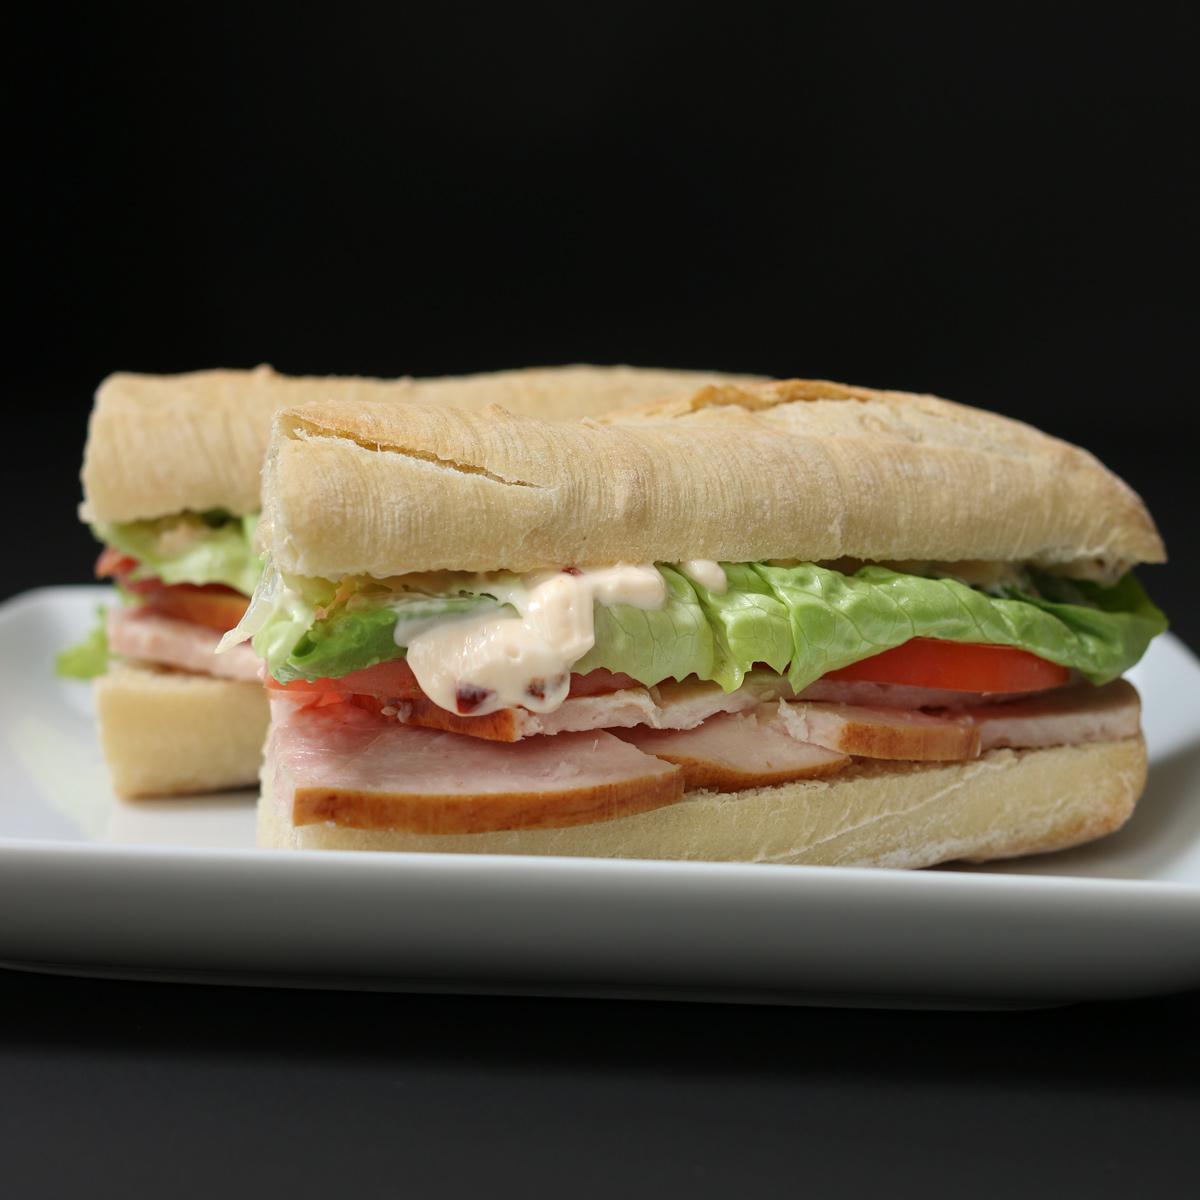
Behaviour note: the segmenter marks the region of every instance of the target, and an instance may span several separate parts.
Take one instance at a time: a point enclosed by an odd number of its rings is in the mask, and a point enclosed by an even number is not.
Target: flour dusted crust
[[[853,388],[816,381],[720,385],[595,420],[553,424],[492,407],[478,411],[329,402],[287,409],[278,415],[265,469],[265,537],[284,572],[332,578],[363,572],[379,576],[444,568],[522,570],[565,564],[718,559],[1021,561],[1119,569],[1140,561],[1163,561],[1163,545],[1139,496],[1088,453],[1019,422],[929,396]]]
[[[753,379],[710,372],[614,367],[576,366],[507,371],[459,377],[386,380],[351,377],[286,377],[264,365],[254,370],[211,370],[171,376],[119,373],[108,377],[99,387],[90,421],[82,475],[85,498],[80,514],[86,521],[126,521],[221,507],[238,514],[258,510],[261,462],[268,442],[272,413],[282,407],[332,399],[354,403],[399,402],[475,409],[496,401],[510,411],[559,420],[598,414],[717,382]]]
[[[256,785],[270,709],[262,685],[138,666],[120,666],[93,681],[100,742],[116,794],[129,798],[180,795]]]
[[[680,803],[623,819],[567,828],[444,836],[373,832],[326,825],[293,826],[281,819],[266,789],[258,807],[258,845],[264,848],[460,852],[918,868],[958,859],[984,860],[1055,851],[1086,842],[1116,830],[1128,819],[1146,780],[1146,750],[1141,736],[1115,741],[1030,750],[995,750],[962,764],[858,763],[833,778],[729,793],[692,792]]]

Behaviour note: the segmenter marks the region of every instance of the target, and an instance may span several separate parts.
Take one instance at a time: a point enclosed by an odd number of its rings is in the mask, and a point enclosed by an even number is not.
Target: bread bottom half
[[[127,798],[178,795],[256,785],[270,710],[264,688],[258,684],[136,666],[120,666],[93,681],[100,744],[117,794]]]
[[[983,860],[1052,851],[1083,843],[1113,831],[1125,823],[1145,785],[1147,763],[1144,739],[1140,736],[1115,741],[1026,750],[995,749],[968,763],[902,763],[859,760],[835,777],[730,793],[694,792],[677,804],[617,820],[566,828],[451,835],[425,835],[361,830],[316,823],[295,828],[280,818],[265,785],[258,809],[258,845],[267,848],[496,853],[917,868],[957,859]]]

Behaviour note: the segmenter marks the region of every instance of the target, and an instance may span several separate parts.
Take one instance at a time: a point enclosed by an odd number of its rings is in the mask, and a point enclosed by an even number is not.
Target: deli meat
[[[202,625],[160,615],[146,608],[113,608],[107,613],[107,634],[111,651],[123,657],[149,663],[160,664],[195,673],[259,683],[261,663],[248,643],[243,643],[218,656],[215,652],[222,636],[219,632]]]
[[[819,702],[779,702],[779,711],[793,737],[856,756],[917,761],[968,759],[994,747],[1031,748],[1135,737],[1140,727],[1140,702],[1136,690],[1123,679],[1099,687],[1081,683],[1034,694],[1026,699],[938,711],[908,711]]]
[[[445,730],[494,741],[513,742],[535,736],[603,729],[615,729],[647,726],[653,729],[691,729],[715,715],[748,710],[759,705],[759,696],[746,688],[726,694],[717,683],[690,680],[683,682],[668,681],[653,688],[635,687],[599,694],[572,696],[553,712],[538,715],[521,708],[506,708],[480,717],[464,716],[441,708],[426,697],[408,698],[392,706],[399,721],[412,725]]]
[[[696,728],[718,714],[746,711],[758,705],[757,697],[752,693],[741,690],[725,693],[718,684],[691,679],[683,682],[667,681],[651,689],[626,690],[607,695],[568,700],[556,712],[535,716],[542,732],[551,733],[568,730],[645,726],[660,730],[683,730]]]
[[[1003,747],[1024,748],[1120,739],[1137,735],[1140,727],[1140,699],[1135,688],[1122,678],[1099,687],[1083,684],[1057,689],[999,707],[990,706],[968,710],[964,714],[980,729],[981,750]]]
[[[981,742],[980,732],[971,719],[962,715],[934,715],[919,711],[869,708],[843,704],[779,701],[778,711],[793,738],[847,754],[880,759],[919,761],[944,761],[968,759],[978,755]]]
[[[388,722],[349,703],[301,706],[286,701],[272,700],[273,729],[268,744],[265,770],[271,782],[273,803],[297,825],[325,822],[356,828],[438,834],[560,827],[615,819],[677,802],[683,797],[684,777],[678,766],[648,755],[605,732],[568,733],[507,744]]]
[[[783,677],[757,672],[742,689],[727,694],[715,683],[693,680],[572,696],[553,712],[539,715],[517,707],[478,717],[450,713],[421,695],[393,702],[384,712],[402,722],[504,743],[538,736],[595,730],[657,732],[705,729],[721,714],[756,714],[765,738],[779,735],[769,718],[780,716],[791,739],[843,755],[913,761],[962,761],[994,747],[1036,747],[1131,736],[1138,732],[1139,706],[1136,691],[1122,680],[1098,688],[1086,683],[1016,695],[987,695],[836,681],[823,688],[820,681],[796,698]],[[689,786],[708,787],[728,784],[691,782],[703,771],[741,770],[730,760],[711,758],[708,747],[687,767]],[[672,754],[685,755],[681,739],[660,739],[653,744],[672,745]],[[761,768],[746,766],[754,777]]]
[[[642,728],[619,731],[617,736],[646,752],[681,766],[688,789],[737,789],[766,786],[830,775],[850,761],[846,755],[792,738],[783,719],[767,709],[756,713],[734,713],[715,715],[698,727],[687,730],[654,730]]]
[[[560,827],[615,819],[678,802],[687,788],[734,790],[833,775],[855,756],[916,761],[967,759],[997,747],[1027,748],[1132,737],[1139,732],[1140,703],[1133,687],[1120,679],[1105,686],[1072,685],[1006,704],[929,712],[786,700],[745,712],[718,712],[687,729],[655,729],[645,724],[627,729],[566,732],[506,743],[389,721],[355,703],[361,698],[318,693],[272,698],[273,729],[268,745],[265,772],[279,815],[297,825],[327,822],[346,827],[431,834]],[[655,719],[691,719],[704,708],[694,690],[683,690]]]

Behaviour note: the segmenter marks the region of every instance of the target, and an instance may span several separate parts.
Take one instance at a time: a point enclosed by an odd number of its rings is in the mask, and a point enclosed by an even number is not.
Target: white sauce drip
[[[571,666],[590,651],[595,644],[594,603],[631,605],[641,609],[660,609],[666,602],[665,580],[652,565],[618,564],[612,567],[555,569],[493,579],[479,578],[471,587],[517,609],[518,617],[498,616],[493,612],[440,623],[407,641],[407,661],[425,694],[443,709],[473,715],[484,715],[501,709],[519,706],[543,714],[557,710],[569,693]]]
[[[728,579],[722,567],[715,560],[701,559],[693,559],[679,564],[685,574],[711,592],[718,594],[724,594],[728,588]]]

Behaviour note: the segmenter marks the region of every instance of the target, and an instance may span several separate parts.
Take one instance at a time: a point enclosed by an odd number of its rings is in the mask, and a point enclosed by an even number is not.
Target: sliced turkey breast
[[[882,759],[917,761],[950,761],[977,757],[980,745],[980,732],[971,719],[962,715],[932,714],[916,711],[875,709],[843,704],[779,701],[778,711],[793,738],[847,754]]]
[[[492,741],[513,742],[534,736],[602,729],[646,727],[654,729],[690,729],[719,713],[746,711],[759,705],[759,695],[745,688],[726,694],[718,684],[693,680],[678,683],[670,680],[653,688],[635,687],[599,694],[572,696],[550,714],[534,714],[522,708],[510,708],[477,717],[450,712],[425,697],[409,698],[387,706],[392,711],[384,713],[406,724],[455,732]]]
[[[929,711],[907,711],[818,702],[780,702],[779,710],[792,737],[861,757],[922,761],[966,759],[997,747],[1029,748],[1112,740],[1136,736],[1140,722],[1140,700],[1134,687],[1122,679],[1100,687],[1081,683],[998,704]]]
[[[1012,702],[1001,707],[984,707],[967,710],[962,714],[979,727],[981,751],[999,747],[1025,748],[1115,740],[1136,736],[1140,727],[1140,698],[1135,688],[1125,680],[1119,678],[1099,688],[1085,683],[1048,692],[1029,699]]]
[[[121,607],[108,610],[106,623],[109,647],[112,652],[125,658],[142,662],[164,665],[195,673],[250,682],[260,682],[260,663],[249,643],[242,643],[219,655],[215,652],[222,635],[217,631],[198,624],[161,615],[145,607]]]
[[[268,742],[265,770],[272,781],[272,795],[282,814],[294,825],[331,822],[340,826],[421,833],[459,833],[559,827],[611,820],[677,802],[683,797],[684,776],[679,767],[646,754],[605,732],[568,733],[507,744],[388,722],[349,703],[303,706],[285,701],[272,701],[273,730]]]
[[[754,713],[729,713],[713,716],[697,727],[685,730],[656,730],[641,728],[618,731],[617,736],[644,751],[682,767],[687,788],[732,790],[773,785],[832,774],[850,762],[845,754],[796,740],[788,731],[785,720],[767,709]]]

